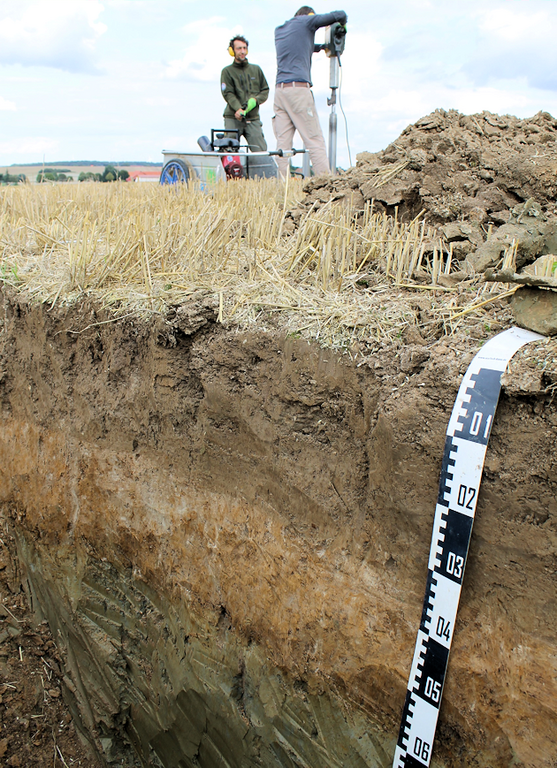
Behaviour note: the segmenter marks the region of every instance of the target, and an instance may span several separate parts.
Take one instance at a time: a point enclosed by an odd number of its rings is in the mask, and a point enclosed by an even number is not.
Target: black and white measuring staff
[[[525,344],[544,336],[514,327],[490,339],[472,360],[459,388],[447,430],[429,558],[426,591],[395,754],[393,768],[408,768],[429,766],[452,639],[486,451],[501,388],[500,378],[512,356]]]

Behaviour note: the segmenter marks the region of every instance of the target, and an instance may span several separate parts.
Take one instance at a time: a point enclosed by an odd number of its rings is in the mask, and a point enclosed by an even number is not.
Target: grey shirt
[[[329,26],[335,22],[346,23],[347,17],[345,11],[335,11],[325,14],[307,15],[294,17],[275,29],[275,43],[277,58],[277,84],[291,82],[307,82],[311,84],[311,59],[314,49],[314,43],[315,33],[318,28]]]

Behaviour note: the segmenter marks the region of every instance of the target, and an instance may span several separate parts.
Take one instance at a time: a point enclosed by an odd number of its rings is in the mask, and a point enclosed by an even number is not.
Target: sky
[[[232,62],[227,52],[229,38],[238,33],[249,39],[249,60],[261,66],[271,87],[270,99],[260,109],[269,148],[275,147],[271,121],[275,74],[274,28],[295,14],[300,1],[227,0],[0,0],[0,168],[14,164],[79,160],[162,162],[162,150],[198,151],[197,138],[222,125],[224,104],[220,89],[220,70]],[[338,109],[338,162],[343,168],[355,163],[357,152],[383,150],[408,125],[437,108],[456,109],[465,114],[486,111],[529,117],[541,110],[557,115],[557,0],[346,0],[340,7],[348,13],[346,48],[341,61],[341,100],[347,122]],[[329,134],[329,60],[321,53],[313,55],[314,94],[326,142]],[[316,5],[317,14],[339,9],[338,5]]]

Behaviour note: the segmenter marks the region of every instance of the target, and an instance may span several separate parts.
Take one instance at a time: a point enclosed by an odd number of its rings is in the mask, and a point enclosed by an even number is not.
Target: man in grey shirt
[[[302,6],[294,17],[275,29],[275,42],[277,58],[277,75],[274,105],[273,129],[277,140],[277,149],[291,150],[295,131],[298,131],[309,153],[315,174],[319,175],[330,171],[325,144],[311,88],[311,59],[315,45],[314,40],[317,29],[339,22],[346,25],[347,15],[343,10],[317,15],[310,6]],[[279,172],[284,178],[288,172],[289,160],[278,158]]]

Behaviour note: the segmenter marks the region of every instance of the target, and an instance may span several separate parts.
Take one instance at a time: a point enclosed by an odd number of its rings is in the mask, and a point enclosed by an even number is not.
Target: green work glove
[[[254,98],[250,98],[247,103],[247,106],[244,112],[244,116],[245,115],[255,108],[257,105],[256,99]]]

